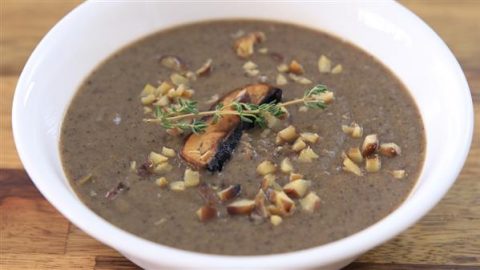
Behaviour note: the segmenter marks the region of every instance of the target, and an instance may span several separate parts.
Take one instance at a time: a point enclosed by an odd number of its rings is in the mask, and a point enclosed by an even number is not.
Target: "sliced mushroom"
[[[170,55],[166,55],[161,57],[160,57],[159,61],[161,65],[162,65],[165,67],[178,72],[180,71],[184,71],[186,69],[186,65],[184,63],[181,58],[174,56]]]
[[[247,215],[251,213],[255,208],[255,200],[242,199],[234,202],[226,206],[227,212],[231,215]]]
[[[243,130],[253,127],[251,123],[242,122],[238,116],[234,115],[226,115],[214,124],[211,116],[205,119],[208,125],[204,133],[198,134],[192,134],[188,136],[180,153],[181,157],[192,166],[198,168],[205,168],[211,171],[220,171],[225,163],[230,157],[233,151],[236,147],[241,137]],[[258,104],[273,102],[278,102],[281,100],[282,90],[266,84],[252,84],[240,89],[235,90],[229,93],[220,99],[218,103],[222,103],[226,110],[234,110],[227,107],[234,101],[247,101],[251,103]]]
[[[207,59],[205,63],[198,69],[195,72],[196,75],[200,76],[204,76],[209,75],[212,69],[212,59]]]
[[[231,185],[228,187],[218,192],[217,191],[217,195],[222,202],[228,201],[233,199],[238,196],[241,192],[241,185],[239,184],[235,184],[237,185]]]
[[[255,200],[255,213],[264,218],[268,217],[269,216],[269,212],[266,206],[266,196],[263,190],[261,190],[261,188],[255,197],[254,202]]]

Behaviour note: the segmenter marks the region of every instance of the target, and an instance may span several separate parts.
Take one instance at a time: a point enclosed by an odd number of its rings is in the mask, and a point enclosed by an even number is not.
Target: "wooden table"
[[[23,170],[14,146],[11,129],[11,102],[17,79],[27,58],[41,38],[57,21],[80,2],[76,0],[47,0],[40,2],[32,0],[1,0],[1,55],[0,146],[0,268],[5,269],[137,269],[134,265],[117,252],[93,239],[78,229],[62,216],[42,197]],[[421,269],[480,269],[480,103],[480,1],[412,1],[401,1],[427,22],[446,42],[457,57],[468,79],[475,106],[476,126],[472,148],[465,166],[457,182],[440,204],[417,224],[396,238],[364,255],[346,269],[376,269],[380,270]]]

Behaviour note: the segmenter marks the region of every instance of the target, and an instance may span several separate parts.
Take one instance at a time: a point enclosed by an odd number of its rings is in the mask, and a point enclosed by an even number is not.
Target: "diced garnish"
[[[177,86],[182,85],[180,84],[187,85],[189,84],[189,79],[177,73],[173,73],[170,77],[171,82]]]
[[[285,142],[293,142],[298,136],[298,135],[294,126],[291,125],[286,128],[278,132],[278,135],[281,140]]]
[[[189,168],[188,167],[185,171],[184,176],[185,187],[194,187],[200,184],[200,175],[198,171],[195,171]]]
[[[273,202],[275,205],[280,211],[282,216],[291,215],[295,210],[295,203],[285,192],[281,191],[276,191],[272,190],[268,196],[269,196],[269,200]]]
[[[304,73],[304,70],[302,65],[295,60],[292,60],[290,64],[289,63],[289,67],[288,71],[297,75],[300,75]]]
[[[320,199],[316,193],[314,192],[309,192],[304,198],[300,200],[300,202],[302,209],[303,210],[309,213],[313,213],[314,211],[320,207]]]
[[[259,215],[264,218],[268,217],[270,214],[266,207],[266,196],[263,190],[259,190],[259,191],[255,197],[255,212]]]
[[[406,171],[404,170],[396,170],[392,171],[392,173],[393,177],[397,179],[401,179],[405,177],[406,175]]]
[[[263,54],[267,54],[268,52],[268,48],[264,47],[263,48],[259,48],[258,51],[259,53]]]
[[[354,138],[361,138],[363,134],[363,128],[358,125],[358,124],[354,122],[350,126],[346,125],[342,125],[342,130],[345,134],[349,135]]]
[[[246,70],[250,70],[257,69],[258,65],[251,61],[247,61],[243,66],[243,69]]]
[[[161,154],[154,152],[150,152],[149,157],[148,155],[148,160],[152,162],[153,165],[157,165],[161,163],[167,162],[169,158]]]
[[[281,219],[283,218],[277,215],[272,215],[270,218],[270,223],[271,221],[272,225],[277,226],[281,224],[283,219]]]
[[[343,163],[343,170],[349,172],[350,172],[358,176],[363,176],[363,173],[358,165],[353,162],[352,160],[347,157],[345,157]]]
[[[212,219],[217,217],[218,215],[217,209],[215,207],[209,206],[208,205],[200,208],[196,211],[196,215],[197,215],[200,221],[204,222]]]
[[[356,163],[360,163],[363,162],[363,157],[361,152],[359,148],[360,147],[354,147],[349,149],[346,154],[350,159]]]
[[[342,72],[343,70],[343,68],[341,64],[337,64],[331,71],[332,74],[338,74]]]
[[[279,86],[288,84],[288,81],[286,77],[282,74],[278,74],[276,78],[276,85],[280,85]]]
[[[266,190],[270,187],[272,187],[275,182],[276,176],[272,174],[268,174],[264,176],[261,183],[261,188],[262,190]]]
[[[157,174],[165,173],[170,172],[173,168],[173,166],[168,163],[164,162],[159,164],[153,168],[153,172]]]
[[[276,165],[270,161],[266,160],[267,161],[264,161],[257,166],[257,173],[259,173],[261,175],[265,175],[273,173],[276,171]]]
[[[329,104],[333,102],[335,98],[334,93],[331,91],[327,91],[325,92],[315,96],[317,98],[322,101],[326,104]]]
[[[283,173],[287,173],[287,174],[293,171],[293,166],[289,158],[284,158],[281,163],[280,165],[280,169]]]
[[[141,97],[141,103],[144,105],[149,105],[153,103],[156,99],[155,95],[153,94],[148,94],[147,96]]]
[[[303,138],[301,137],[300,137],[296,139],[292,146],[292,150],[296,152],[297,152],[301,151],[307,147],[306,143],[305,143]]]
[[[235,41],[234,48],[235,51],[238,56],[242,58],[246,58],[252,55],[254,51],[254,46],[255,44],[263,42],[266,38],[265,34],[262,32],[253,32],[239,38]]]
[[[311,184],[311,182],[307,180],[301,179],[287,183],[283,188],[283,190],[289,197],[294,198],[302,198],[306,193]]]
[[[295,173],[290,173],[289,180],[291,182],[299,179],[303,179],[304,177],[304,175],[303,174]]]
[[[175,150],[172,149],[167,147],[162,147],[162,155],[163,155],[167,157],[175,157],[176,155]]]
[[[164,187],[168,186],[168,182],[169,183],[167,179],[165,178],[167,177],[161,177],[157,179],[156,178],[155,183],[156,185],[163,188]]]
[[[367,172],[371,173],[378,172],[381,168],[381,162],[380,157],[376,154],[368,156],[366,158],[365,168]]]
[[[379,142],[377,134],[370,134],[365,137],[362,147],[362,155],[365,157],[370,155],[376,152],[379,145]]]
[[[216,193],[221,201],[224,202],[233,199],[239,195],[241,191],[241,185],[239,184],[235,184],[237,185],[231,185],[228,187]]]
[[[277,67],[277,71],[283,73],[288,72],[289,68],[287,64],[281,63],[283,64],[278,65]]]
[[[228,213],[231,215],[247,215],[251,213],[255,208],[255,200],[241,199],[229,204],[226,208]]]
[[[321,55],[318,61],[318,68],[320,73],[329,73],[331,70],[331,63],[330,59],[323,55]]]
[[[313,161],[313,159],[318,159],[319,157],[310,147],[306,147],[308,148],[303,149],[300,153],[298,157],[298,159],[300,162],[309,163]]]
[[[306,142],[313,144],[317,142],[319,142],[318,141],[320,137],[317,133],[307,132],[302,132],[304,133],[300,133],[300,138],[301,138]]]
[[[184,181],[174,181],[176,182],[171,182],[169,186],[170,188],[170,190],[175,191],[184,191],[185,189],[185,185]]]
[[[394,157],[401,154],[401,149],[397,144],[393,143],[384,143],[380,145],[379,152],[383,155],[389,157]]]

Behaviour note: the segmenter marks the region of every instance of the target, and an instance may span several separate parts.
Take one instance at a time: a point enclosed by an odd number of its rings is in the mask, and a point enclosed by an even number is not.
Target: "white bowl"
[[[349,263],[361,254],[386,241],[408,228],[429,211],[442,197],[454,182],[463,165],[470,146],[473,126],[473,111],[470,93],[465,77],[452,53],[437,35],[423,22],[413,14],[395,2],[384,1],[380,2],[264,3],[180,3],[86,2],[62,19],[44,38],[30,57],[20,77],[14,99],[12,120],[16,146],[25,168],[40,191],[59,211],[77,226],[95,238],[119,251],[135,263],[147,269],[167,268],[298,268],[337,269]],[[59,133],[64,114],[75,92],[85,77],[103,60],[119,49],[142,37],[171,26],[190,22],[224,18],[250,18],[285,21],[325,31],[354,43],[379,59],[393,71],[408,88],[419,107],[425,126],[427,142],[425,163],[418,183],[408,199],[395,211],[377,223],[353,235],[331,243],[309,249],[282,254],[262,256],[231,256],[209,255],[185,251],[157,244],[133,235],[114,226],[102,219],[80,202],[69,185],[62,168],[59,152]]]

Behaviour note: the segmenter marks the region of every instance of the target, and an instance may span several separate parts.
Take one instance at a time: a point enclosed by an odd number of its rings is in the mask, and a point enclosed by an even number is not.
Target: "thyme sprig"
[[[267,115],[269,114],[278,118],[282,117],[285,113],[285,107],[294,105],[303,104],[309,108],[318,109],[325,109],[325,104],[320,95],[328,91],[326,86],[319,84],[310,89],[306,90],[303,97],[280,103],[266,103],[258,105],[256,104],[239,102],[235,101],[226,106],[221,103],[217,104],[214,110],[199,112],[196,101],[183,99],[179,99],[178,103],[166,108],[156,106],[154,113],[155,118],[151,119],[144,119],[145,122],[159,123],[163,127],[167,129],[179,129],[185,131],[190,131],[194,133],[203,133],[207,127],[207,123],[203,118],[206,116],[212,116],[212,124],[216,124],[223,116],[230,115],[238,115],[242,121],[256,125],[262,128],[267,127]]]

